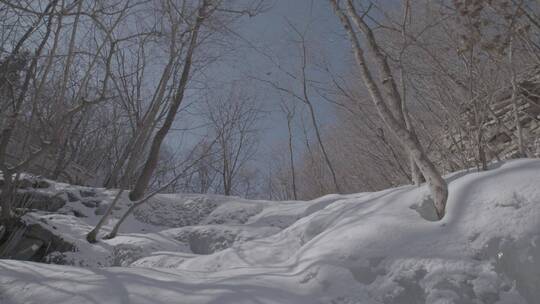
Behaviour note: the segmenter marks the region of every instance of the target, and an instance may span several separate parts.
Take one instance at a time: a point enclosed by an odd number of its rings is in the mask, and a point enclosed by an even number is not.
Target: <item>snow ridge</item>
[[[25,221],[39,223],[78,247],[78,251],[63,253],[64,262],[74,266],[65,266],[6,260],[0,261],[0,303],[332,303],[382,303],[387,304],[430,303],[534,303],[540,296],[540,191],[540,161],[526,159],[502,163],[485,172],[457,172],[447,177],[450,192],[447,216],[441,221],[433,221],[428,188],[405,186],[378,192],[347,195],[330,195],[311,201],[272,202],[268,201],[252,201],[234,197],[180,194],[156,196],[154,200],[128,219],[117,238],[90,245],[84,241],[84,235],[98,219],[97,209],[79,197],[65,206],[58,213],[36,212],[27,215]],[[111,201],[116,191],[96,189],[95,199],[104,205]],[[123,198],[111,221],[105,226],[105,233],[129,205],[127,198]],[[56,183],[51,191],[76,191],[77,187]]]

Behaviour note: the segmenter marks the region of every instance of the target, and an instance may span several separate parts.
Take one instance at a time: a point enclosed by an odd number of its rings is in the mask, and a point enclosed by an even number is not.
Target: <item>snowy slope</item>
[[[98,219],[93,208],[84,207],[79,200],[66,207],[87,213],[85,218],[66,214],[32,213],[25,218],[51,228],[78,247],[79,251],[66,254],[66,262],[87,268],[5,260],[0,262],[0,303],[368,303],[494,303],[538,303],[540,296],[540,160],[515,160],[486,172],[474,173],[459,172],[447,177],[450,187],[447,216],[441,221],[433,221],[427,188],[407,186],[377,192],[342,196],[332,195],[308,202],[280,202],[254,201],[216,196],[180,195],[161,195],[130,219],[117,238],[90,245],[84,241],[84,235]],[[106,204],[114,195],[113,191],[98,190],[98,195]],[[117,217],[128,205],[128,201],[123,199]],[[100,265],[130,267],[96,267]]]

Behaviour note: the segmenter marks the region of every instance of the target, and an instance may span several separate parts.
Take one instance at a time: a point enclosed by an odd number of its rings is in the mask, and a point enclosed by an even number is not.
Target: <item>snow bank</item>
[[[342,196],[334,195],[307,202],[282,202],[252,201],[214,196],[172,195],[157,197],[155,205],[149,206],[130,219],[118,238],[90,245],[81,239],[97,218],[87,206],[87,218],[56,214],[30,214],[28,220],[46,219],[45,225],[54,225],[59,233],[72,240],[81,251],[67,254],[74,263],[93,267],[84,268],[13,261],[0,261],[0,303],[335,303],[383,303],[387,304],[430,303],[537,303],[540,291],[540,160],[515,160],[486,172],[458,172],[447,177],[450,193],[446,218],[433,222],[427,187],[406,186],[378,192]],[[100,190],[106,202],[115,194]],[[123,200],[116,216],[127,207],[129,201]],[[98,265],[118,265],[131,267],[96,267]],[[204,202],[202,207],[193,202]]]

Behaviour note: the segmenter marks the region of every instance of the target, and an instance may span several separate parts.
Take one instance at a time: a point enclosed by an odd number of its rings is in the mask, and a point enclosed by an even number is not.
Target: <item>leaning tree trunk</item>
[[[404,77],[405,77],[402,66],[401,69],[402,93],[401,110],[402,115],[405,125],[406,129],[414,134],[414,127],[411,121],[406,104],[406,86]],[[414,185],[419,186],[425,181],[421,172],[413,156],[412,155],[408,155],[410,169],[411,171],[411,180]]]
[[[151,107],[149,111],[143,120],[140,129],[136,130],[137,133],[133,135],[133,144],[130,148],[129,152],[129,156],[125,170],[120,180],[120,184],[128,185],[130,184],[130,180],[135,172],[141,158],[145,151],[145,148],[152,134],[152,131],[157,121],[156,119],[159,113],[160,106],[165,94],[166,88],[170,78],[174,61],[174,56],[171,54],[169,61],[163,72],[162,77],[160,80],[157,91],[153,99]],[[171,47],[171,53],[175,51]]]
[[[186,57],[178,88],[163,124],[156,134],[152,142],[149,154],[141,173],[138,178],[133,189],[129,195],[130,200],[135,201],[142,198],[146,190],[157,165],[161,146],[163,141],[171,127],[184,96],[185,91],[189,77],[192,63],[192,59],[197,43],[197,39],[200,28],[206,16],[206,10],[209,5],[209,0],[205,0],[199,9],[196,22],[192,31],[190,42],[186,55]]]
[[[410,0],[404,0],[404,7],[403,20],[401,26],[401,32],[403,47],[401,50],[399,58],[399,63],[401,86],[401,114],[405,123],[407,130],[414,132],[413,126],[411,120],[408,110],[407,105],[407,88],[403,63],[403,56],[407,43],[407,20],[409,19],[410,5]],[[411,180],[413,184],[418,186],[425,181],[414,159],[411,155],[408,155],[409,163],[411,174]]]
[[[115,224],[113,228],[109,234],[105,236],[105,239],[113,239],[117,235],[119,228],[122,224],[133,211],[140,206],[150,199],[153,195],[151,195],[137,202],[133,203],[130,207]]]
[[[96,243],[97,239],[97,236],[100,230],[104,224],[106,220],[111,213],[115,206],[119,200],[124,190],[120,189],[111,203],[105,213],[97,224],[94,229],[93,229],[87,234],[86,238],[89,243]]]
[[[385,124],[400,141],[407,152],[415,161],[425,178],[427,182],[433,197],[433,201],[439,220],[444,217],[448,191],[446,183],[434,165],[427,156],[415,134],[408,130],[402,120],[398,119],[385,102],[379,88],[374,79],[365,59],[363,50],[357,37],[352,27],[350,20],[340,8],[336,0],[330,0],[335,12],[340,19],[351,41],[355,59],[359,67],[363,81],[381,118]],[[376,62],[380,69],[384,78],[382,82],[387,91],[387,97],[391,98],[394,105],[401,104],[396,84],[390,73],[385,57],[376,57]],[[380,50],[377,43],[374,38],[373,34],[369,29],[360,16],[356,13],[351,0],[347,0],[348,6],[348,13],[353,17],[356,24],[365,35],[367,39],[368,44],[375,55],[380,54]]]

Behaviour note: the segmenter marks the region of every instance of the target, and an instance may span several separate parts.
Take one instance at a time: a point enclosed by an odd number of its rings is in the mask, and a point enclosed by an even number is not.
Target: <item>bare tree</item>
[[[283,100],[280,106],[282,110],[286,117],[287,122],[288,142],[289,157],[290,163],[291,186],[294,200],[298,199],[296,180],[296,174],[294,158],[295,157],[294,153],[293,142],[293,128],[292,126],[295,114],[295,105],[288,106],[284,100]]]
[[[22,49],[36,45],[33,55],[24,55],[24,61],[29,63],[28,67],[20,66],[19,76],[24,75],[22,84],[16,88],[11,86],[13,100],[9,109],[10,113],[3,113],[0,155],[0,166],[3,172],[5,182],[2,191],[3,215],[7,220],[11,215],[11,200],[10,196],[13,191],[13,175],[29,168],[34,162],[48,158],[50,153],[65,138],[69,124],[73,117],[90,106],[103,102],[107,95],[107,87],[110,77],[110,62],[105,47],[113,44],[113,33],[124,15],[125,9],[106,16],[97,12],[92,12],[93,31],[101,36],[95,42],[96,51],[87,55],[88,61],[77,73],[73,73],[74,59],[77,54],[74,47],[83,10],[83,1],[78,1],[72,5],[57,1],[49,1],[44,10],[35,12],[35,19],[17,42],[2,64],[9,66],[24,53]],[[73,20],[68,40],[68,46],[59,79],[50,79],[56,76],[52,68],[53,58],[58,56],[60,39],[63,33],[64,21],[68,16]],[[91,76],[98,71],[103,72],[100,86],[95,87],[95,94],[88,94]],[[23,160],[11,161],[8,155],[16,142],[23,144],[18,148]],[[46,84],[52,82],[60,85],[58,90],[45,90]],[[12,14],[29,13],[15,4]],[[70,81],[76,84],[68,99],[68,85]],[[56,97],[52,102],[43,96],[50,93]],[[32,129],[38,130],[33,137],[32,142],[29,141]],[[109,22],[107,26],[102,24],[100,18],[107,18]],[[98,62],[103,63],[104,69],[98,69]],[[15,138],[15,134],[22,134],[27,134],[20,138]],[[15,75],[7,69],[10,74],[9,78]],[[52,37],[52,47],[48,44]]]
[[[110,239],[114,238],[117,234],[119,229],[122,224],[128,217],[132,212],[142,205],[146,203],[153,197],[157,194],[166,189],[172,184],[184,176],[189,175],[191,170],[196,167],[199,162],[207,157],[216,141],[215,139],[207,146],[207,150],[202,153],[194,160],[189,156],[186,161],[190,163],[168,181],[158,188],[144,196],[141,200],[134,202],[115,224],[112,230],[105,238]],[[90,242],[95,241],[95,237],[100,230],[96,227],[95,231],[96,232],[92,231],[93,235],[90,235],[89,240],[87,239]],[[109,209],[112,209],[114,207],[114,203],[110,205]],[[192,149],[191,154],[197,150],[197,146],[196,148]],[[120,191],[117,196],[121,196],[121,191]],[[100,220],[100,222],[104,221],[105,217]],[[115,199],[115,203],[119,200]]]
[[[152,175],[156,167],[162,142],[169,131],[176,116],[176,114],[183,100],[189,77],[194,53],[197,46],[197,40],[201,26],[205,19],[208,18],[212,11],[210,0],[203,0],[201,5],[197,10],[197,14],[195,22],[190,32],[190,41],[187,49],[183,68],[179,82],[171,104],[164,121],[161,127],[153,138],[148,157],[132,191],[130,193],[130,199],[134,201],[141,199],[145,192]]]
[[[435,208],[440,219],[444,216],[448,192],[446,183],[432,162],[428,158],[416,136],[411,130],[407,130],[403,117],[399,115],[402,102],[397,86],[385,56],[380,48],[373,32],[364,19],[369,12],[369,8],[359,13],[351,0],[346,0],[346,13],[340,6],[337,0],[330,0],[336,14],[339,18],[351,41],[355,57],[365,85],[382,119],[388,127],[400,140],[407,152],[412,155],[427,181],[432,193]],[[358,30],[363,34],[380,74],[381,79],[379,85],[376,81],[366,59],[358,37],[353,29],[351,18]],[[381,86],[385,90],[384,98],[381,92]]]
[[[308,77],[308,50],[306,42],[306,34],[309,27],[308,27],[303,31],[300,30],[290,22],[288,22],[289,26],[295,34],[298,40],[296,42],[300,49],[300,62],[299,75],[285,70],[285,69],[278,64],[276,64],[277,68],[290,79],[293,83],[297,83],[300,87],[298,91],[284,86],[277,82],[264,79],[257,79],[270,85],[280,93],[284,93],[296,100],[300,102],[307,107],[309,119],[312,127],[314,131],[316,140],[325,164],[330,173],[334,190],[336,192],[340,192],[340,188],[335,168],[331,160],[325,144],[319,123],[310,91],[312,81]],[[310,150],[311,146],[307,148]]]
[[[238,175],[253,157],[257,150],[257,123],[263,115],[255,101],[254,98],[239,90],[233,85],[228,96],[225,98],[219,96],[213,100],[207,100],[207,117],[209,125],[217,136],[217,140],[216,147],[219,151],[220,156],[215,166],[215,169],[221,177],[220,181],[224,195],[232,195],[238,184]]]

